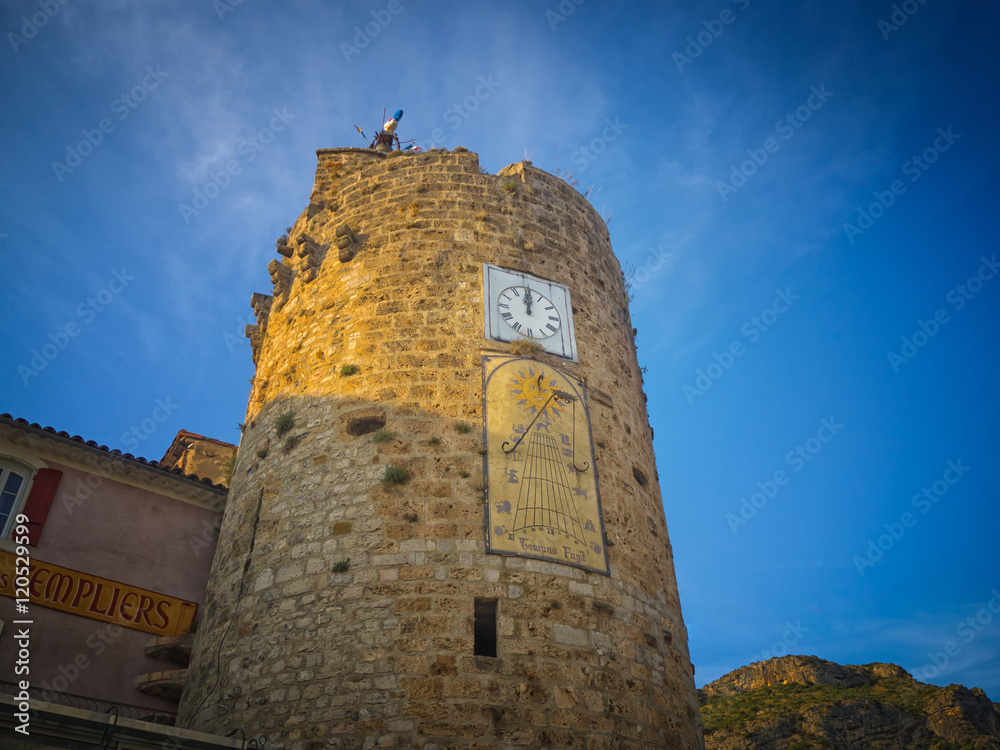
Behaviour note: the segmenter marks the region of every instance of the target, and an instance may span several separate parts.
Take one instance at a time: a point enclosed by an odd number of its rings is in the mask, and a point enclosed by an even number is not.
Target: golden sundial
[[[550,560],[607,574],[608,570],[589,418],[582,381],[534,360],[484,355],[484,408],[486,420],[487,508],[487,544],[489,551]]]

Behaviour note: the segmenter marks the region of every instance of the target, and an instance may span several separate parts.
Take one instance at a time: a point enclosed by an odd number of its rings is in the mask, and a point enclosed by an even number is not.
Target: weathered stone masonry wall
[[[701,747],[697,705],[625,294],[605,225],[586,200],[563,181],[523,163],[483,176],[475,154],[454,152],[385,156],[361,149],[320,150],[314,193],[270,265],[274,295],[253,295],[259,324],[248,327],[257,373],[180,721],[213,732],[269,735],[268,747],[563,747],[598,748]],[[482,262],[531,273],[570,286],[580,362],[536,356],[587,382],[611,573],[604,577],[555,563],[484,554],[481,355],[512,348],[483,338]],[[472,611],[474,597],[499,599],[499,658],[473,657]],[[398,487],[380,483],[388,464],[407,469],[412,480]],[[366,430],[382,422],[396,437],[378,444]],[[294,413],[295,427],[280,437],[274,425],[283,413]],[[342,560],[351,563],[346,573],[333,570]]]

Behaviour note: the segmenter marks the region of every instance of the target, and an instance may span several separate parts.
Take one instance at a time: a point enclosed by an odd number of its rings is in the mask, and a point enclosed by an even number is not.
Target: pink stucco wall
[[[37,547],[29,548],[34,559],[201,604],[215,548],[211,528],[218,523],[220,513],[49,461],[49,466],[65,472]],[[155,635],[44,607],[32,605],[31,684],[95,698],[165,710],[176,710],[176,705],[141,693],[134,686],[137,675],[174,669],[180,666],[146,657],[143,650]],[[0,679],[15,681],[13,637],[14,601],[0,596],[0,618],[8,622],[0,640]]]

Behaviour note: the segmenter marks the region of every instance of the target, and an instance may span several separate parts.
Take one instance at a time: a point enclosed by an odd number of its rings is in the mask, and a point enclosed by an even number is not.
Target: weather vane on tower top
[[[404,110],[398,109],[389,120],[385,121],[381,128],[375,135],[368,147],[381,152],[390,152],[396,150],[420,152],[422,148],[413,146],[416,139],[409,141],[405,149],[401,147],[401,143],[395,132]],[[356,125],[355,127],[366,141],[368,140],[361,127]]]

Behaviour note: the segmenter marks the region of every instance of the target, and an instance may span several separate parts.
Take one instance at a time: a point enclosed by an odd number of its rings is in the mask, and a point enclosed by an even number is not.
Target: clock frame
[[[570,292],[568,286],[524,273],[483,263],[484,299],[484,324],[485,338],[508,342],[526,339],[536,342],[547,352],[577,362],[577,353]],[[533,306],[529,315],[524,304],[525,289],[530,291],[534,300],[542,298],[545,304]],[[537,328],[527,323],[538,320]]]

